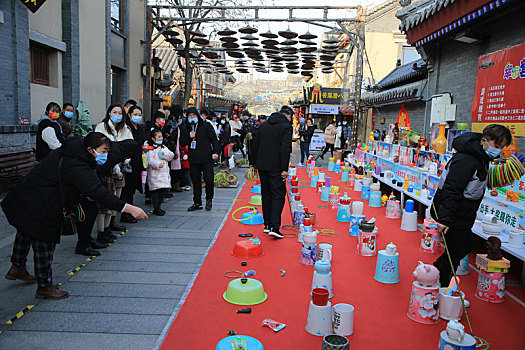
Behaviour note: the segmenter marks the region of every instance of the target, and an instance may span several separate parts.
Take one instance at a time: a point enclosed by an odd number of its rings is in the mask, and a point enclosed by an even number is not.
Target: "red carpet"
[[[308,334],[305,330],[310,294],[313,266],[306,266],[299,263],[301,245],[294,239],[274,240],[262,232],[262,226],[247,226],[235,221],[230,215],[205,261],[186,300],[172,324],[160,349],[214,349],[218,341],[227,335],[228,329],[233,329],[237,334],[250,335],[260,340],[267,350],[292,349],[321,349],[322,338]],[[378,248],[383,249],[391,240],[397,245],[400,256],[400,283],[392,285],[383,284],[373,280],[376,258],[358,256],[355,252],[357,238],[348,235],[348,223],[336,222],[336,211],[317,208],[324,203],[311,187],[299,188],[304,204],[317,214],[318,226],[335,230],[339,236],[334,238],[319,237],[318,241],[328,241],[334,243],[332,268],[334,283],[334,297],[330,300],[332,305],[342,302],[351,304],[355,306],[354,334],[349,337],[351,349],[436,349],[439,341],[439,333],[446,328],[446,322],[442,320],[436,325],[422,325],[411,320],[406,316],[413,280],[412,273],[419,260],[430,264],[437,256],[419,252],[421,233],[400,231],[400,220],[391,220],[384,217],[385,208],[370,208],[365,204],[366,218],[376,217],[379,229]],[[475,335],[489,341],[491,349],[523,349],[523,323],[525,319],[525,308],[507,296],[504,304],[492,304],[479,300],[474,295],[478,274],[471,269],[470,275],[461,277],[461,286],[471,304],[469,315]],[[223,277],[223,273],[230,270],[245,271],[249,269],[256,270],[256,278],[262,282],[269,297],[264,303],[252,307],[252,314],[237,314],[236,310],[246,307],[229,304],[221,298],[230,279]],[[241,239],[236,234],[250,232],[261,239],[265,255],[259,258],[248,260],[248,266],[242,267],[239,259],[230,254],[235,242]],[[277,333],[261,325],[264,318],[270,318],[287,324],[286,328]],[[251,183],[246,183],[234,208],[247,205],[251,195]],[[292,223],[287,203],[283,215],[283,225]],[[299,185],[305,185],[308,178],[303,168],[298,173],[305,180]],[[359,200],[359,192],[347,191],[353,199]],[[285,278],[280,276],[280,269],[286,270]],[[468,332],[466,320],[463,315],[462,322]]]

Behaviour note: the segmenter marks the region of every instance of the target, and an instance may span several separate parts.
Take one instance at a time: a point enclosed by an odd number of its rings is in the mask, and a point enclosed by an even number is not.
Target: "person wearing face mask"
[[[103,133],[112,141],[117,142],[125,140],[133,140],[133,135],[130,128],[126,124],[124,117],[125,113],[124,107],[120,104],[112,104],[107,110],[106,115],[102,122],[96,126],[95,131]],[[105,208],[101,207],[97,223],[99,233],[98,238],[99,242],[104,243],[111,243],[116,237],[110,231],[116,231],[121,232],[127,230],[124,226],[117,224],[115,220],[116,212]],[[119,198],[122,192],[122,189],[125,185],[125,179],[122,171],[123,163],[115,165],[111,173],[103,174],[100,179],[105,185],[108,190],[113,191]]]
[[[234,152],[241,151],[244,159],[245,156],[244,149],[243,145],[241,141],[241,136],[240,132],[242,128],[242,123],[236,115],[233,115],[233,119],[229,121],[230,128],[231,134],[231,139],[234,144]]]
[[[220,117],[218,123],[219,137],[218,135],[220,154],[220,161],[223,162],[228,159],[227,153],[225,149],[230,144],[231,136],[230,138],[231,133],[230,132],[230,126],[225,117]]]
[[[457,152],[448,162],[441,176],[439,184],[430,209],[431,214],[438,223],[438,231],[445,234],[448,248],[452,260],[454,272],[458,267],[460,260],[472,250],[472,228],[487,185],[487,175],[490,162],[500,156],[503,148],[511,143],[511,134],[509,129],[502,125],[490,124],[481,133],[468,132],[460,135],[453,140],[452,146]],[[452,269],[445,251],[434,263],[440,272],[440,281],[442,286],[447,286],[452,276]]]
[[[45,112],[37,122],[38,127],[36,141],[36,157],[38,161],[42,161],[48,153],[61,147],[65,140],[62,128],[58,121],[61,111],[60,106],[54,102],[50,102],[46,107]]]
[[[188,208],[188,212],[202,209],[202,186],[201,179],[204,179],[206,190],[206,211],[212,210],[212,202],[214,194],[214,183],[213,164],[219,157],[219,147],[217,138],[214,130],[212,126],[201,118],[197,109],[192,107],[186,111],[187,119],[187,123],[181,125],[180,143],[182,147],[189,146],[188,150],[189,154],[190,174],[193,186],[193,205]]]
[[[336,137],[334,147],[336,149],[340,149],[342,145],[342,138],[343,128],[342,123],[340,120],[337,124],[336,133]]]
[[[141,174],[144,169],[140,149],[139,150],[136,156],[130,159],[124,168],[125,185],[120,196],[126,203],[133,204],[134,194],[137,190],[143,194],[143,190]],[[131,105],[128,109],[126,116],[126,124],[132,132],[133,138],[137,144],[137,147],[144,144],[146,140],[145,134],[142,122],[142,108],[136,105]],[[122,213],[120,221],[126,223],[135,223],[138,221],[131,216],[131,215]]]
[[[167,213],[161,209],[161,205],[167,191],[171,186],[171,182],[170,171],[168,162],[173,159],[174,155],[163,143],[163,135],[161,131],[155,129],[150,132],[150,137],[146,143],[153,148],[146,153],[147,167],[148,174],[147,178],[150,194],[154,210],[153,211],[153,215],[162,216]]]
[[[300,124],[298,134],[299,132],[300,139],[301,161],[297,166],[304,166],[306,160],[311,156],[309,151],[311,140],[315,131],[315,127],[311,119],[308,119],[305,124],[304,118],[300,118]]]
[[[62,108],[62,112],[60,115],[59,119],[57,121],[60,125],[65,139],[69,138],[72,134],[72,132],[71,121],[74,115],[74,107],[73,105],[69,103],[65,103]]]
[[[343,120],[342,123],[342,128],[341,147],[342,149],[346,149],[347,142],[349,142],[351,132],[351,128],[346,120]]]
[[[104,134],[93,132],[84,137],[74,136],[67,140],[62,148],[53,151],[28,174],[14,189],[10,191],[0,205],[9,223],[17,229],[11,260],[12,266],[4,277],[9,280],[21,280],[28,283],[38,282],[35,298],[44,299],[60,299],[68,297],[68,292],[61,290],[53,283],[52,272],[53,256],[56,244],[60,242],[63,215],[62,210],[64,206],[75,211],[82,194],[87,196],[96,202],[111,209],[129,213],[138,219],[147,219],[146,215],[142,209],[128,204],[104,188],[95,172],[95,168],[106,162],[111,142]],[[27,270],[26,263],[30,248],[33,250],[35,276],[31,275]],[[63,200],[62,199],[60,188],[62,188]]]

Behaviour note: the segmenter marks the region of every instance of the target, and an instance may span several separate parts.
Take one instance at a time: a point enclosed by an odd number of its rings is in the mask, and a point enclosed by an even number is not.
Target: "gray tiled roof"
[[[388,89],[405,84],[411,82],[425,78],[427,74],[426,63],[421,59],[397,67],[392,71],[372,88],[375,91]]]
[[[405,32],[420,24],[427,19],[444,8],[451,4],[457,0],[419,0],[410,5],[405,7],[396,13],[396,15],[401,21],[400,30]]]
[[[375,107],[392,104],[410,101],[422,100],[426,85],[427,80],[421,80],[416,82],[393,88],[388,90],[375,93],[369,93],[363,95],[363,100],[366,105]]]

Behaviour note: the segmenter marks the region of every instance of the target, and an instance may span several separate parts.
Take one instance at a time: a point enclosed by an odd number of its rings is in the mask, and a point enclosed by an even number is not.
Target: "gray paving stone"
[[[117,297],[146,298],[179,299],[184,293],[186,286],[176,285],[160,285],[140,284],[118,283],[96,282],[80,282],[70,281],[63,287],[73,296],[82,296]]]
[[[153,239],[145,237],[126,237],[125,243],[130,244],[134,244],[141,245],[143,244],[171,246],[195,246],[208,247],[211,241],[212,236],[210,234],[210,237],[201,239],[201,235],[197,238],[190,237],[182,238],[175,238],[171,239],[165,238],[157,238]]]
[[[140,272],[154,272],[161,273],[165,272],[188,273],[192,274],[195,270],[197,266],[197,263],[174,263],[152,262],[121,261],[114,261],[110,262],[104,261],[93,261],[85,267],[86,270],[101,271],[117,271]]]
[[[176,253],[175,254],[161,253],[136,253],[130,254],[125,252],[117,251],[119,252],[107,251],[103,255],[99,256],[96,260],[109,261],[117,260],[131,261],[160,262],[192,262],[199,263],[202,259],[202,255],[194,255],[190,254],[188,255]]]
[[[0,337],[0,349],[34,350],[67,350],[76,349],[80,350],[89,349],[108,349],[108,345],[111,344],[111,350],[149,350],[153,348],[156,342],[158,335],[117,334],[97,333],[48,332],[20,331],[14,331],[10,330]]]
[[[177,305],[179,299],[172,299],[134,298],[114,297],[110,298],[106,297],[97,297],[72,296],[59,302],[55,301],[47,300],[41,303],[36,312],[50,311],[55,312],[103,313],[114,314],[132,314],[155,315],[170,315]]]
[[[161,284],[170,284],[185,285],[191,280],[192,274],[174,273],[159,273],[137,272],[115,271],[108,273],[105,271],[95,271],[85,270],[80,273],[75,274],[70,281],[98,282],[105,282],[128,283],[138,284],[142,283]]]
[[[131,234],[130,237],[138,238],[139,237],[143,238],[147,238],[151,240],[151,242],[157,242],[158,239],[186,238],[195,238],[206,239],[214,237],[216,232],[211,230],[202,231],[198,230],[191,230],[192,232],[183,229],[167,230],[158,231],[156,230],[147,231],[143,229],[141,230],[138,229]],[[126,239],[122,239],[119,243],[125,243]]]
[[[11,330],[26,331],[51,331],[93,333],[101,333],[142,334],[157,335],[161,333],[169,317],[166,315],[139,315],[117,314],[78,313],[40,312],[35,310],[18,320],[11,326]]]
[[[188,247],[182,246],[172,246],[150,245],[144,245],[126,244],[122,242],[124,244],[117,244],[113,245],[104,251],[103,254],[106,255],[106,252],[110,251],[115,252],[144,253],[169,253],[173,254],[178,253],[203,255],[206,251],[208,247],[198,247],[192,246]]]

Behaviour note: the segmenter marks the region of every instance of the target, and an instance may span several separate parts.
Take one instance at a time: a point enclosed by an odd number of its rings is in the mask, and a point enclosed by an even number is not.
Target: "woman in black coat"
[[[83,139],[78,136],[69,138],[61,149],[53,151],[26,176],[15,189],[11,191],[1,203],[2,208],[10,224],[17,229],[11,261],[13,265],[5,277],[10,280],[19,279],[28,282],[38,282],[36,298],[62,299],[70,295],[65,291],[61,291],[52,282],[52,272],[51,267],[55,245],[60,242],[63,215],[62,210],[64,206],[76,212],[82,194],[111,209],[129,213],[138,219],[148,218],[142,209],[128,204],[106,190],[95,173],[95,167],[106,162],[111,142],[103,133],[92,132]],[[30,275],[25,266],[30,247],[33,247],[34,259],[35,277]],[[60,194],[59,171],[61,176],[62,190],[64,197],[63,202]]]
[[[133,199],[135,191],[143,192],[141,173],[146,169],[143,167],[142,154],[140,148],[146,140],[143,124],[141,124],[142,120],[142,109],[138,106],[134,105],[129,108],[126,117],[126,123],[130,128],[138,148],[135,156],[131,158],[128,164],[124,167],[125,185],[122,191],[121,197],[127,204],[133,204]],[[135,223],[138,221],[128,213],[122,213],[120,221],[127,223]]]
[[[221,152],[220,157],[221,155],[221,162],[228,159],[228,158],[225,154],[224,150],[226,146],[230,144],[230,126],[228,122],[225,117],[220,117],[217,121],[217,127],[219,131],[218,140],[219,144],[219,148]]]

